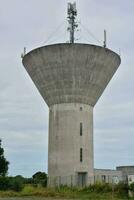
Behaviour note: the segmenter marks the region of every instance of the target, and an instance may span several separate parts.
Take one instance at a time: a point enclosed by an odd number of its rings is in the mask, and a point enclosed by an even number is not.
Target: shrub
[[[12,191],[13,190],[17,192],[21,191],[24,187],[23,180],[19,178],[15,177],[10,177],[10,182],[9,187]]]
[[[45,179],[46,180],[41,180],[40,183],[42,187],[46,187],[47,185],[47,180]]]
[[[122,182],[118,183],[118,184],[114,186],[114,191],[119,195],[124,196],[128,196],[128,192],[129,188],[128,184]]]
[[[24,178],[24,184],[32,184],[34,182],[32,178]]]
[[[10,182],[8,177],[0,177],[0,190],[8,190],[10,186],[9,182]]]
[[[130,184],[129,189],[133,192],[134,192],[134,182]]]
[[[108,192],[112,191],[112,185],[108,183],[104,183],[98,182],[94,184],[84,188],[82,190],[86,192],[95,192],[99,193],[102,192],[100,193],[104,192]]]
[[[47,174],[44,172],[38,172],[36,173],[32,176],[33,180],[33,184],[37,184],[38,186],[38,184],[43,186],[44,187],[48,186],[47,185]]]

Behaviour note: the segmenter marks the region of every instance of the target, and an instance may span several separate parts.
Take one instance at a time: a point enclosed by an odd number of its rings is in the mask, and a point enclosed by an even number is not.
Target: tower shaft
[[[64,185],[65,183],[68,185],[77,185],[78,181],[78,177],[79,173],[85,174],[85,178],[88,184],[92,183],[93,179],[93,107],[85,104],[75,103],[60,104],[52,105],[49,109],[49,142],[48,167],[49,181],[49,185],[54,185],[55,176],[60,180],[60,184]],[[78,185],[81,186],[83,185]]]

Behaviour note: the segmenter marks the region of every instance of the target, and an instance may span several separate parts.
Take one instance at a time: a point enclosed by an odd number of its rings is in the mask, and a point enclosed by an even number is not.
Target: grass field
[[[122,197],[112,192],[100,192],[102,191],[96,192],[92,192],[87,188],[83,189],[63,187],[54,189],[50,188],[36,187],[30,186],[32,185],[28,185],[24,187],[24,188],[21,192],[7,191],[0,191],[0,200],[2,199],[7,200],[26,200],[26,197],[28,197],[28,200],[45,200],[49,198],[49,200],[52,199],[52,200],[57,199],[73,199],[90,200],[119,200],[128,199],[127,197],[123,196]],[[132,199],[134,200],[134,198],[130,198]]]
[[[0,198],[0,200],[56,200],[58,199],[51,198],[47,198],[43,197],[45,198],[41,197],[34,197],[22,198],[19,197],[17,198],[12,197],[14,198]],[[69,200],[67,199],[61,199],[64,200]],[[70,200],[71,200],[71,199],[70,198]],[[72,198],[72,200],[73,200],[73,199]]]
[[[56,200],[58,199],[57,198],[51,197],[53,198],[39,197],[22,197],[24,198],[20,197],[22,198],[18,197],[4,197],[0,198],[0,200]],[[106,198],[102,196],[101,198],[88,197],[88,198],[84,200],[123,200],[123,198]],[[58,198],[59,199],[64,200],[74,200],[69,198],[64,199],[66,198]],[[81,200],[83,199],[79,197],[78,199],[77,197],[77,200]]]
[[[66,197],[67,198],[61,198],[63,197],[59,198],[49,197],[50,198],[42,197],[3,197],[1,198],[0,199],[1,200],[58,200],[56,199],[65,200],[72,200],[75,198],[71,199]],[[106,196],[108,197],[104,196],[100,196],[99,194],[99,197],[95,196],[97,197],[92,197],[94,196],[90,197],[84,198],[85,200],[122,200],[125,198],[113,198]],[[83,198],[80,197],[78,197],[77,200],[83,200]]]

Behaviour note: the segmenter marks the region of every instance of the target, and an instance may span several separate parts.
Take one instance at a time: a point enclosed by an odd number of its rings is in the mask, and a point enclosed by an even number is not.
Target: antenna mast
[[[104,30],[104,48],[106,48],[107,44],[107,37],[106,30]]]
[[[69,25],[68,30],[70,33],[70,43],[74,43],[74,32],[75,30],[78,26],[77,22],[75,21],[77,14],[76,6],[76,2],[72,3],[68,3],[68,19]]]

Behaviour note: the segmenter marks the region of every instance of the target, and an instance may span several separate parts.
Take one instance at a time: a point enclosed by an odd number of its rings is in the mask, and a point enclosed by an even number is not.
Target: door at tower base
[[[83,187],[87,185],[87,180],[88,182],[87,178],[88,180],[87,173],[88,172],[78,172],[78,185],[79,187]]]
[[[50,106],[49,115],[49,144],[48,165],[49,185],[55,186],[56,185],[83,186],[91,183],[93,179],[93,107],[85,104],[77,103],[64,103],[62,104],[58,104]]]

